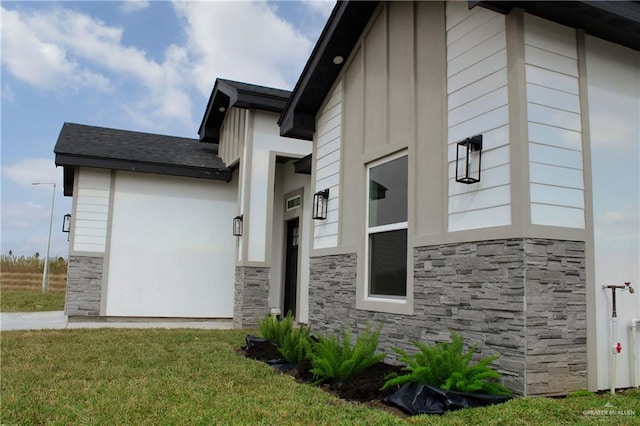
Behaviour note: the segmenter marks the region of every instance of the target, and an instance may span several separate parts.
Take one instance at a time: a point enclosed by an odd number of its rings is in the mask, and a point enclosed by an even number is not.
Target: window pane
[[[370,259],[370,295],[401,296],[406,296],[407,264],[407,229],[371,234],[369,243]]]
[[[407,221],[407,185],[408,187],[407,155],[374,167],[370,168],[369,173],[369,227]]]

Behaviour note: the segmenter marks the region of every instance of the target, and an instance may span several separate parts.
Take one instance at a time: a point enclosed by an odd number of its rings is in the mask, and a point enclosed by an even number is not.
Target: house
[[[640,295],[617,289],[617,323],[612,322],[612,290],[603,285],[640,282],[638,235],[640,116],[640,4],[636,2],[370,2],[338,1],[292,93],[223,79],[216,81],[195,141],[65,124],[56,148],[56,163],[65,167],[65,195],[74,195],[67,304],[68,315],[207,317],[232,318],[237,327],[254,325],[269,312],[293,312],[297,320],[319,331],[336,331],[348,323],[362,329],[367,322],[382,323],[381,346],[412,350],[411,339],[431,343],[448,339],[451,328],[478,345],[482,355],[501,355],[496,363],[506,385],[521,395],[554,395],[585,388],[592,390],[637,386],[640,361],[634,344],[640,315]],[[609,211],[618,204],[628,210]]]
[[[199,130],[200,140],[189,139],[65,123],[55,146],[56,165],[64,167],[64,195],[73,197],[69,253],[68,281],[65,310],[68,316],[130,317],[233,318],[237,326],[255,325],[271,308],[294,312],[300,320],[306,320],[310,218],[310,196],[309,161],[295,162],[311,153],[311,143],[279,136],[277,120],[290,92],[219,79],[215,85]],[[232,235],[233,217],[243,218],[244,228],[241,236]]]
[[[367,321],[384,323],[381,340],[384,347],[395,346],[411,350],[410,339],[432,342],[447,340],[450,328],[462,333],[468,342],[478,342],[483,355],[500,354],[497,364],[508,387],[523,395],[565,394],[573,390],[632,386],[632,372],[638,370],[638,358],[630,348],[633,317],[639,317],[639,296],[618,290],[618,338],[624,350],[617,356],[610,332],[611,292],[601,286],[608,283],[608,265],[594,241],[608,230],[594,220],[594,212],[607,206],[602,195],[617,192],[620,203],[635,195],[637,216],[640,84],[640,5],[636,2],[338,2],[279,119],[281,135],[313,141],[312,186],[314,194],[329,189],[327,218],[314,221],[309,284],[309,323],[315,330],[337,330],[348,322],[362,328]],[[638,223],[625,228],[631,235],[630,259],[618,273],[638,285]],[[624,135],[632,153],[607,163],[603,157],[615,148],[611,135]],[[618,191],[600,184],[623,169],[630,177],[617,180]],[[618,372],[610,372],[611,357],[618,356]]]

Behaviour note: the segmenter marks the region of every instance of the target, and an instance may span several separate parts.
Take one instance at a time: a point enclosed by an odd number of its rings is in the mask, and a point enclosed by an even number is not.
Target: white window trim
[[[370,170],[375,167],[392,161],[402,157],[408,157],[408,151],[405,150],[374,161],[366,165],[366,172],[365,176],[366,180],[365,234],[364,255],[363,294],[363,302],[373,302],[368,309],[379,311],[396,313],[396,309],[389,310],[384,308],[385,304],[406,305],[413,299],[409,295],[410,287],[408,282],[409,278],[409,270],[407,269],[407,280],[405,283],[406,296],[376,295],[370,295],[370,285],[369,281],[370,269],[369,257],[370,235],[384,232],[404,229],[408,231],[408,220],[406,221],[371,227],[369,225],[370,201],[369,197],[370,191]],[[407,260],[409,260],[409,255],[408,238],[407,241]],[[409,262],[407,262],[407,268],[409,267]],[[407,205],[409,201],[407,198]],[[358,306],[364,308],[364,306]]]

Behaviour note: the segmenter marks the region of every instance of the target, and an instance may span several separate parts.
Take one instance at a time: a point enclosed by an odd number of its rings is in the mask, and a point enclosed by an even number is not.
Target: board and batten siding
[[[528,126],[531,211],[531,224],[577,228],[583,229],[585,225],[583,164],[576,35],[575,30],[526,14],[524,36]]]
[[[75,210],[73,242],[73,251],[101,254],[105,253],[108,222],[111,181],[111,174],[109,170],[101,169],[79,168],[77,175],[77,186]]]
[[[339,200],[339,190],[341,151],[342,101],[342,82],[340,81],[335,87],[328,101],[319,115],[317,123],[316,162],[315,175],[315,190],[320,191],[329,188],[329,197],[327,219],[322,221],[314,221],[314,249],[334,247],[338,246]]]
[[[506,25],[505,16],[482,8],[468,10],[467,2],[448,2],[446,8],[448,132],[448,231],[456,231],[506,225],[511,224],[510,168],[507,60],[506,43]],[[464,139],[479,134],[483,135],[481,182],[467,185],[455,182],[456,143]]]
[[[228,111],[220,131],[219,155],[223,162],[229,167],[239,161],[243,150],[245,135],[246,120],[248,109],[232,108]]]

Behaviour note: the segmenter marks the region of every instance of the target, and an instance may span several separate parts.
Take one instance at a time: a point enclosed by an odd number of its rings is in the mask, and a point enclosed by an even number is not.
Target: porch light
[[[242,236],[243,232],[243,215],[240,215],[233,218],[233,236]]]
[[[481,134],[471,137],[457,143],[456,168],[456,182],[467,184],[472,184],[480,181],[481,165],[482,142],[483,138]]]
[[[67,233],[71,232],[70,231],[71,225],[71,214],[65,214],[63,219],[63,223],[62,232]]]
[[[318,220],[325,220],[327,217],[328,202],[329,194],[329,189],[325,189],[314,194],[313,211],[313,219]]]

